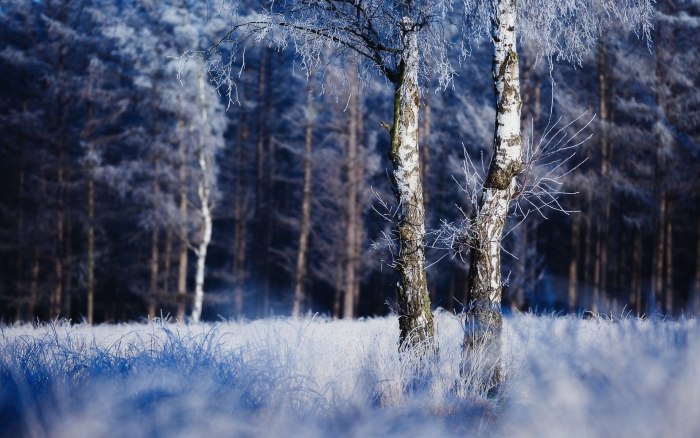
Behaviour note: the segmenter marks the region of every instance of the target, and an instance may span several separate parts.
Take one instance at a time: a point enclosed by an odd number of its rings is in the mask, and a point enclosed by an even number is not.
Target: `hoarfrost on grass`
[[[695,415],[700,405],[700,329],[695,318],[678,321],[539,317],[527,314],[508,316],[504,322],[504,354],[508,374],[506,386],[496,399],[484,398],[465,385],[458,385],[462,335],[460,319],[446,312],[437,311],[436,318],[440,356],[430,381],[416,387],[411,385],[414,366],[409,357],[401,359],[397,350],[397,317],[334,321],[323,318],[296,320],[282,318],[247,322],[183,325],[161,323],[90,326],[61,324],[33,326],[0,327],[0,436],[272,436],[294,432],[294,436],[461,436],[468,434],[510,436],[700,436],[700,419]]]

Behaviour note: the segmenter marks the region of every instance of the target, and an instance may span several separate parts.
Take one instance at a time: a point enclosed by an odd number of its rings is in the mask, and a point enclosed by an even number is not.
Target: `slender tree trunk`
[[[95,256],[94,245],[95,229],[94,225],[95,211],[95,191],[94,168],[93,158],[94,150],[92,143],[88,139],[87,143],[88,147],[87,189],[87,214],[88,218],[87,229],[87,300],[86,318],[88,324],[94,324],[94,302],[95,280],[94,274],[95,266]]]
[[[664,291],[665,299],[665,313],[672,316],[674,307],[673,272],[673,222],[669,219],[667,219],[665,232],[666,234],[665,241],[665,259],[666,266]],[[668,200],[667,211],[671,211],[671,201]]]
[[[69,214],[66,218],[65,233],[66,237],[64,251],[64,261],[65,259],[64,268],[64,289],[61,312],[64,317],[70,319],[72,307],[72,302],[73,286],[72,281],[74,277],[72,274],[73,270],[74,260],[72,252],[71,239],[73,223]]]
[[[162,285],[161,289],[166,293],[171,292],[170,286],[171,274],[172,257],[173,243],[173,230],[172,225],[168,225],[166,229],[164,249],[163,258],[163,266]]]
[[[28,319],[33,320],[36,316],[36,305],[38,297],[38,284],[40,272],[40,253],[38,244],[34,243],[32,250],[32,262],[30,276],[29,296],[26,313]]]
[[[154,223],[151,238],[150,278],[148,304],[148,318],[153,320],[156,316],[156,310],[158,290],[159,262],[159,227]],[[154,211],[157,210],[160,197],[160,186],[158,176],[160,171],[159,166],[159,161],[157,158],[154,163],[155,171],[155,175],[153,181],[153,196],[154,200],[153,207]]]
[[[334,289],[334,294],[333,315],[334,319],[340,318],[341,314],[341,300],[343,289],[343,278],[344,274],[341,263],[336,266],[336,271]]]
[[[573,213],[572,216],[571,241],[571,256],[569,264],[568,304],[570,313],[575,313],[578,309],[578,266],[580,255],[579,247],[580,237],[580,229],[581,213]]]
[[[594,269],[594,282],[592,311],[597,314],[601,297],[607,293],[607,273],[608,257],[607,244],[610,214],[610,184],[609,167],[610,163],[608,138],[607,137],[607,125],[609,116],[607,100],[608,91],[606,59],[607,55],[604,37],[602,35],[599,40],[598,51],[599,118],[600,122],[600,131],[599,135],[600,143],[600,166],[599,170],[602,189],[601,193],[602,217],[597,220],[596,247],[596,255]]]
[[[588,214],[584,221],[585,228],[583,246],[584,255],[583,278],[583,284],[584,290],[587,296],[591,283],[591,255],[593,247],[592,245],[593,233],[593,218]],[[586,198],[586,204],[591,212],[593,208],[594,208],[592,198],[591,190],[588,190]],[[579,298],[583,307],[587,306],[587,300],[584,301],[580,296]]]
[[[271,251],[274,241],[274,232],[276,228],[276,220],[274,214],[268,214],[264,223],[264,234],[263,239],[264,251],[263,258],[264,262],[263,273],[263,315],[266,316],[270,314],[270,281],[273,274],[273,261],[271,257]],[[277,211],[278,207],[277,205],[274,181],[276,173],[275,168],[275,146],[274,139],[270,138],[267,147],[270,158],[269,159],[267,176],[265,180],[266,204],[270,211]]]
[[[639,316],[642,312],[642,287],[641,283],[642,255],[643,245],[641,229],[637,226],[634,227],[634,238],[632,260],[632,269],[630,285],[631,285],[631,292],[632,296],[630,301],[634,304],[635,313]]]
[[[358,108],[356,87],[353,87],[353,93],[350,98],[349,109],[348,139],[346,146],[346,182],[347,186],[346,209],[347,220],[345,230],[345,261],[343,317],[350,319],[354,318],[356,302],[356,293],[355,289],[357,272],[357,255],[355,247],[357,243],[356,235],[359,231],[359,222],[357,196],[356,166],[360,165],[358,158],[357,118]]]
[[[655,304],[655,308],[650,310],[662,309],[664,278],[665,241],[667,193],[666,182],[666,153],[661,135],[657,132],[656,146],[655,186],[657,207],[657,213],[655,219],[655,248],[653,256],[652,279],[652,294]],[[661,58],[662,53],[662,44],[661,21],[657,20],[655,28],[656,32],[655,70],[657,115],[658,123],[662,123],[665,116],[664,93],[662,89],[664,85],[663,62]]]
[[[696,249],[695,270],[693,294],[693,301],[695,305],[695,309],[691,309],[696,312],[699,310],[698,306],[700,306],[700,217],[698,217],[697,227],[696,242]]]
[[[54,268],[55,282],[50,304],[51,304],[50,318],[55,318],[59,316],[61,311],[64,279],[64,252],[63,254],[65,235],[65,217],[64,194],[64,151],[62,145],[59,154],[59,160],[57,174],[57,190],[58,206],[56,216],[56,230],[54,252]]]
[[[274,160],[271,137],[267,134],[270,108],[271,85],[269,81],[269,73],[272,69],[272,60],[267,49],[261,49],[260,60],[260,68],[258,72],[258,128],[256,149],[257,169],[256,202],[255,214],[258,231],[262,236],[256,239],[263,244],[259,246],[261,250],[259,258],[261,266],[257,272],[262,272],[261,290],[262,298],[262,315],[266,316],[269,311],[270,277],[270,248],[272,244],[272,240],[274,217],[270,213],[274,208],[273,198],[272,167]]]
[[[200,111],[198,150],[198,162],[201,173],[199,177],[198,186],[199,210],[201,217],[201,234],[198,247],[195,252],[197,259],[195,281],[195,290],[193,306],[191,317],[194,323],[198,323],[201,318],[203,305],[206,259],[208,247],[211,242],[213,226],[212,218],[211,191],[214,184],[211,180],[212,170],[211,156],[207,152],[203,132],[208,126],[208,115],[205,103],[206,96],[204,75],[200,73],[198,80],[198,96]]]
[[[17,228],[17,237],[18,241],[17,256],[15,268],[15,295],[14,299],[15,309],[14,321],[20,321],[24,304],[27,299],[25,289],[27,285],[25,282],[24,268],[25,246],[25,214],[24,203],[26,184],[26,172],[24,164],[24,155],[20,154],[20,168],[18,197],[19,201]],[[23,110],[26,111],[26,103]]]
[[[502,293],[500,253],[503,230],[507,218],[509,205],[517,184],[516,178],[522,168],[522,146],[520,120],[521,100],[520,96],[519,67],[515,31],[517,12],[517,0],[499,0],[492,26],[494,53],[492,68],[496,97],[496,117],[493,155],[473,226],[473,235],[468,295],[468,308],[465,320],[464,359],[462,364],[463,372],[477,365],[471,360],[474,355],[479,354],[479,369],[483,371],[483,383],[488,386],[497,386],[502,379],[501,350],[501,331],[502,327],[501,298]]]
[[[302,196],[301,217],[299,231],[299,241],[296,260],[294,296],[292,315],[295,318],[300,318],[302,311],[302,307],[305,297],[305,285],[307,269],[307,255],[311,216],[312,152],[314,112],[313,101],[307,90],[306,126],[305,130],[304,153],[304,170]]]
[[[427,286],[425,267],[425,219],[420,167],[420,155],[418,141],[419,104],[418,69],[419,61],[418,36],[413,29],[414,23],[408,18],[403,18],[401,33],[403,49],[399,69],[399,77],[395,84],[394,119],[392,130],[391,148],[389,156],[393,164],[392,183],[399,206],[397,232],[399,248],[396,265],[399,277],[398,294],[400,337],[400,349],[422,348],[436,351],[433,318]]]
[[[356,108],[354,115],[356,119],[357,138],[358,142],[357,149],[357,161],[354,167],[356,188],[356,200],[357,204],[355,220],[356,231],[354,234],[354,255],[352,259],[354,263],[356,275],[353,283],[355,310],[355,314],[358,314],[360,300],[361,272],[363,260],[362,259],[364,236],[365,236],[362,215],[362,196],[365,178],[365,152],[364,108],[362,95],[358,90],[358,95],[355,102]],[[353,81],[357,82],[357,76],[353,76]],[[359,84],[355,87],[359,90]]]
[[[186,168],[186,151],[185,140],[183,137],[180,142],[179,151],[179,222],[179,235],[180,241],[178,257],[177,296],[177,304],[176,319],[181,322],[184,322],[186,307],[186,295],[188,263],[188,231],[187,227],[188,217],[187,205],[186,180],[187,175]]]
[[[625,267],[629,266],[628,241],[628,233],[627,228],[622,223],[619,233],[620,240],[619,245],[619,257],[613,257],[617,274],[615,280],[615,290],[616,298],[619,297],[622,302],[626,304],[626,299],[620,291],[625,291],[629,284],[627,278],[627,270]]]
[[[237,131],[238,143],[236,159],[235,200],[234,212],[235,224],[234,264],[233,268],[234,282],[234,313],[237,315],[242,315],[244,302],[244,284],[247,276],[246,269],[247,235],[248,230],[247,221],[248,216],[246,197],[244,194],[246,181],[244,179],[245,171],[247,163],[245,153],[245,148],[248,138],[248,124],[247,115],[243,115],[242,125]]]

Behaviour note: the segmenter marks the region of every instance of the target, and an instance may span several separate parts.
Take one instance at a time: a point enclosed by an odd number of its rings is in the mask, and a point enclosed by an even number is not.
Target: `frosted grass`
[[[322,318],[282,319],[190,325],[159,323],[91,326],[59,324],[34,327],[27,325],[0,328],[0,432],[2,436],[70,437],[209,436],[293,436],[297,437],[442,436],[700,436],[700,330],[695,319],[675,321],[624,319],[617,320],[540,317],[524,314],[504,319],[506,384],[498,397],[489,398],[460,382],[459,363],[462,329],[458,318],[446,312],[435,313],[440,356],[429,379],[416,386],[413,381],[417,362],[400,358],[397,351],[398,323],[395,317],[338,322]]]

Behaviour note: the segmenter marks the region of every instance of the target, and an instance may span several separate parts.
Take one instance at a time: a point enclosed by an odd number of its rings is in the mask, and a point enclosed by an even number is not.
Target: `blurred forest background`
[[[295,291],[303,298],[299,310],[343,316],[383,315],[395,301],[395,278],[380,242],[392,224],[385,219],[383,202],[393,202],[388,173],[389,134],[379,123],[391,121],[392,89],[381,79],[360,81],[354,70],[312,72],[310,81],[291,51],[279,52],[250,40],[234,96],[222,96],[194,59],[180,58],[186,50],[209,47],[227,31],[226,22],[208,2],[197,0],[0,0],[0,315],[5,322],[63,317],[99,322],[169,315],[181,319],[189,314],[197,281],[197,261],[206,250],[203,319],[290,315]],[[524,131],[529,142],[552,139],[560,126],[570,136],[595,117],[579,138],[592,137],[580,146],[564,191],[578,193],[560,200],[570,213],[513,214],[504,246],[504,309],[575,312],[698,314],[700,303],[700,1],[659,1],[651,47],[635,36],[610,29],[578,66],[536,59],[527,46],[520,47]],[[492,47],[488,42],[475,46],[448,90],[425,84],[420,135],[428,230],[462,220],[469,204],[462,189],[465,152],[479,168],[488,164],[495,115],[490,70]],[[429,249],[428,285],[435,306],[460,311],[465,300],[468,260],[437,247]],[[211,244],[207,246],[206,220],[212,214]]]

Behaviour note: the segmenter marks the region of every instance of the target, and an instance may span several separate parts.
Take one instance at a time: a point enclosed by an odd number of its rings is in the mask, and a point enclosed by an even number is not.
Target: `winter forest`
[[[699,436],[700,310],[700,0],[0,0],[0,323],[0,437],[191,436]]]
[[[147,316],[191,317],[197,293],[203,294],[201,317],[209,319],[314,313],[351,317],[388,314],[397,301],[390,236],[394,211],[389,156],[393,97],[389,79],[375,68],[360,69],[349,56],[341,66],[330,62],[323,48],[310,52],[251,34],[235,56],[221,58],[222,69],[206,69],[208,60],[190,54],[211,49],[231,27],[225,8],[203,1],[3,1],[0,10],[1,125],[0,256],[0,310],[5,321],[65,318],[94,322],[138,320]],[[658,1],[644,23],[631,31],[613,22],[587,47],[543,53],[538,39],[523,36],[519,44],[523,142],[532,155],[520,175],[535,197],[519,197],[509,211],[502,244],[503,308],[538,311],[681,315],[696,313],[700,305],[699,116],[697,33],[700,5],[693,1]],[[491,156],[495,113],[490,41],[478,35],[462,41],[447,28],[445,38],[453,40],[441,56],[452,57],[450,72],[422,76],[418,132],[425,211],[427,286],[433,306],[460,311],[467,303],[470,257],[458,228],[473,212],[469,178],[483,178]],[[538,6],[523,1],[519,11],[526,21]],[[537,147],[548,144],[556,153],[539,160]],[[255,1],[235,13],[253,15]]]

